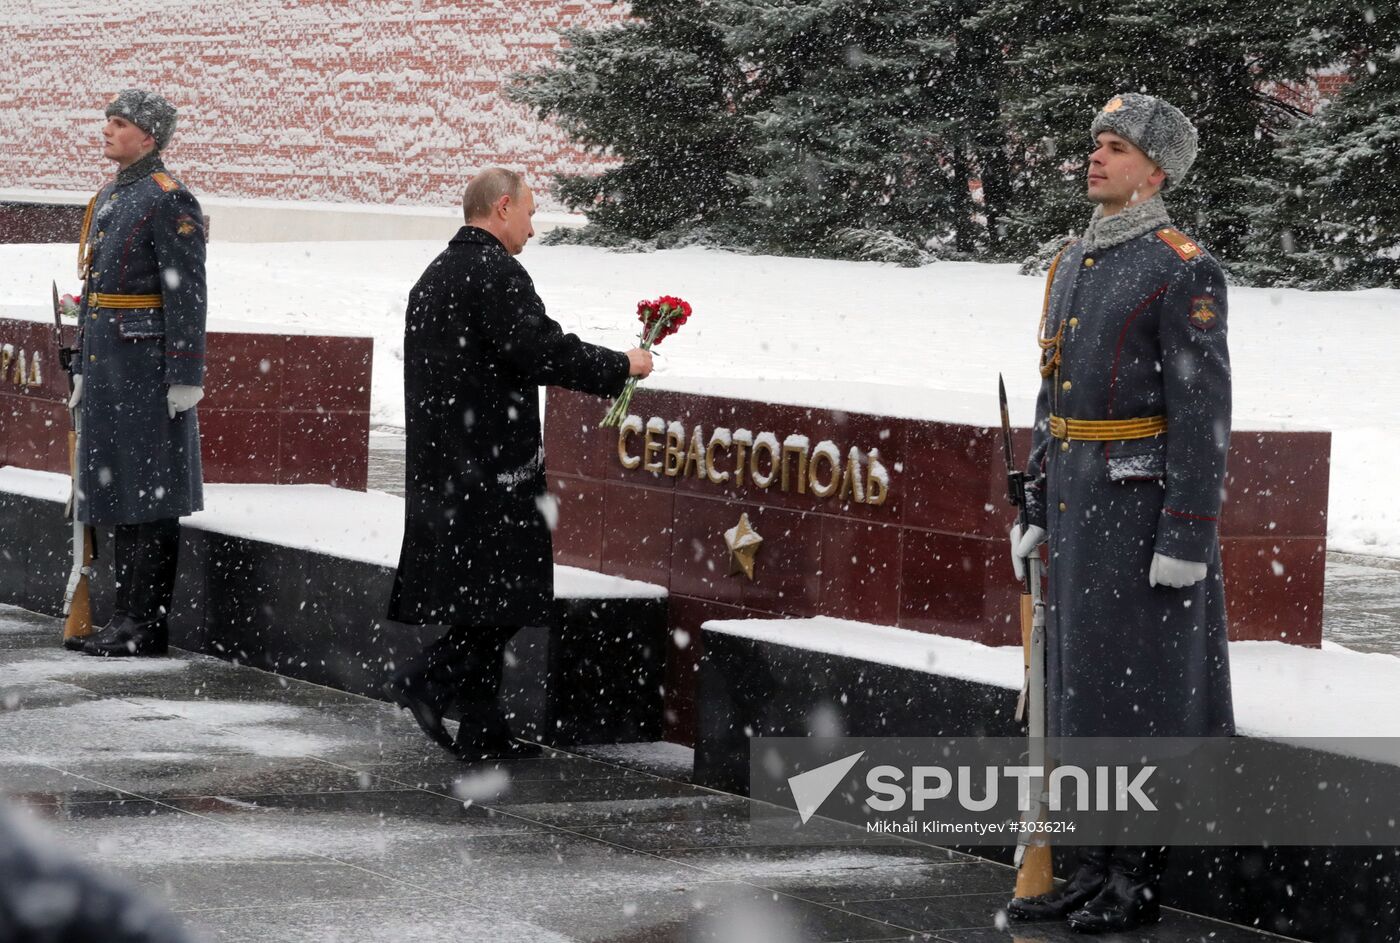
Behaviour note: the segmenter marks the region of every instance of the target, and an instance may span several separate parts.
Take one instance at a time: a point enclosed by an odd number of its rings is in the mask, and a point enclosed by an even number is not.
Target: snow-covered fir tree
[[[1299,122],[1280,142],[1282,178],[1252,187],[1248,210],[1254,228],[1246,255],[1236,270],[1249,281],[1328,289],[1400,286],[1400,6],[1350,1],[1310,5],[1310,21],[1296,44],[1317,66],[1345,67],[1350,80],[1333,102],[1323,104],[1310,120]]]
[[[596,242],[667,239],[709,226],[720,230],[720,242],[744,196],[731,177],[751,171],[750,127],[741,117],[749,82],[712,23],[714,12],[712,0],[631,0],[631,21],[597,30],[576,29],[564,32],[565,43],[556,67],[517,77],[510,96],[533,105],[541,116],[551,118],[584,145],[620,159],[619,165],[598,175],[559,179],[558,194],[567,207],[587,212],[591,225],[573,237]]]
[[[1301,77],[1305,72],[1289,42],[1299,27],[1290,2],[1254,0],[1121,0],[1112,4],[1089,3],[1084,0],[990,0],[976,20],[978,27],[995,31],[1012,54],[1005,77],[1008,118],[1028,169],[1018,184],[1008,222],[1008,239],[1025,253],[1083,227],[1091,210],[1085,199],[1085,166],[1091,146],[1088,130],[1096,111],[1116,93],[1130,91],[1157,95],[1180,107],[1200,130],[1200,151],[1191,177],[1166,195],[1176,223],[1224,259],[1239,258],[1246,244],[1247,222],[1241,193],[1246,180],[1276,179],[1281,171],[1273,139],[1302,113],[1288,95],[1269,92],[1274,79]]]
[[[763,250],[917,263],[933,255],[968,255],[995,247],[997,205],[978,206],[968,185],[978,176],[993,183],[983,193],[1004,194],[1005,147],[996,95],[999,87],[987,74],[999,67],[1000,51],[962,34],[963,0],[716,0],[730,50],[746,65],[753,88],[753,108],[747,116],[756,148],[756,168],[740,178],[748,193],[757,243]]]

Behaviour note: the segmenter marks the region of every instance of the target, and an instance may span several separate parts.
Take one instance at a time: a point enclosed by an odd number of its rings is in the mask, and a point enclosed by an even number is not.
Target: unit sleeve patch
[[[1189,320],[1193,327],[1204,332],[1212,330],[1219,322],[1219,303],[1213,296],[1209,295],[1193,296],[1190,305]]]

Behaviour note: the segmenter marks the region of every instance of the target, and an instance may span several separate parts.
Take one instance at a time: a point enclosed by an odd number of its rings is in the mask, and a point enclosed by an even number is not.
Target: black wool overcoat
[[[617,395],[630,374],[627,355],[584,342],[549,318],[528,274],[491,233],[465,225],[426,270],[410,294],[405,323],[406,517],[401,555],[388,613],[391,619],[410,624],[530,625],[546,622],[553,598],[553,563],[539,405],[539,386],[554,385],[599,395]]]

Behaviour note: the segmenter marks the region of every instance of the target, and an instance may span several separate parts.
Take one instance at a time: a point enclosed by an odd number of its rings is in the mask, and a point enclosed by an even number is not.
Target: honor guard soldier
[[[1028,475],[1029,527],[1011,533],[1015,566],[1048,541],[1046,684],[1048,737],[1205,737],[1234,733],[1218,526],[1231,424],[1231,378],[1226,338],[1227,294],[1223,269],[1199,243],[1174,228],[1160,193],[1179,183],[1196,159],[1197,131],[1179,109],[1153,96],[1125,93],[1108,102],[1092,123],[1087,195],[1097,205],[1085,235],[1065,246],[1051,267],[1041,328],[1042,374]],[[1159,919],[1165,848],[1118,847],[1080,850],[1079,867],[1064,886],[1046,895],[1012,900],[1007,913],[1016,920],[1063,918],[1083,933],[1121,931]]]
[[[115,613],[105,627],[84,638],[70,638],[65,645],[94,656],[164,655],[168,642],[167,617],[171,604],[179,547],[178,518],[202,509],[202,480],[198,426],[194,407],[203,394],[206,309],[205,222],[197,199],[163,167],[161,155],[176,128],[176,110],[163,96],[127,88],[105,108],[104,156],[117,163],[118,173],[89,203],[79,243],[79,267],[84,286],[80,317],[80,348],[72,400],[81,420],[75,471],[76,514],[83,524],[114,527]]]

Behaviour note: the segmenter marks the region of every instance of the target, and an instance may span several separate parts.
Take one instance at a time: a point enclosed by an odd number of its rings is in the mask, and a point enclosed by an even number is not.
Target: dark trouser
[[[177,568],[180,537],[178,519],[169,518],[146,523],[114,526],[113,560],[116,583],[116,611],[126,613],[134,622],[141,623],[164,618],[170,611]]]
[[[455,625],[401,668],[396,677],[420,691],[431,692],[440,710],[446,711],[455,699],[463,714],[457,740],[461,744],[493,744],[511,736],[499,698],[506,646],[521,627],[514,626]]]

